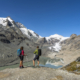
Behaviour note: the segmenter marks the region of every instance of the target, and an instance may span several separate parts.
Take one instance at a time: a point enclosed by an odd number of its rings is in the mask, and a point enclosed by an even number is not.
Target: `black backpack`
[[[41,50],[42,49],[38,49],[38,55],[41,56],[42,55]]]

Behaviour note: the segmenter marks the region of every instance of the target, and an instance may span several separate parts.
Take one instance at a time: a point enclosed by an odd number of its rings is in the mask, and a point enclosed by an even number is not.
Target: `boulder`
[[[75,34],[73,34],[69,37],[74,38],[78,36]]]
[[[80,57],[79,57],[75,60],[78,62],[80,62]]]

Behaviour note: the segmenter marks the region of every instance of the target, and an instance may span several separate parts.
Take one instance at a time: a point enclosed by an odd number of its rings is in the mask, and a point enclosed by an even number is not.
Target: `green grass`
[[[80,67],[77,68],[76,65],[79,64],[80,64],[80,62],[73,61],[73,62],[68,65],[69,66],[62,68],[65,69],[68,71],[73,71],[77,70],[80,71]]]

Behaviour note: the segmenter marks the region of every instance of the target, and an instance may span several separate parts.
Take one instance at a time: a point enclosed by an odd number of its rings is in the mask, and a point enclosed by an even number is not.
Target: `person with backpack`
[[[41,48],[40,50],[38,45],[37,48],[34,52],[35,56],[35,58],[33,60],[33,65],[35,68],[35,61],[36,59],[39,67],[39,58],[41,55]]]
[[[21,48],[17,50],[17,55],[19,56],[20,60],[20,66],[18,67],[23,68],[25,68],[23,66],[23,62],[24,56],[27,56],[24,54],[23,45]]]

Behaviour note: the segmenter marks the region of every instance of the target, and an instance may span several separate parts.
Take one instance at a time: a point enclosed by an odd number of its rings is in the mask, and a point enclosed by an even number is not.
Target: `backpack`
[[[42,55],[41,50],[42,49],[38,49],[38,55],[41,56]]]
[[[21,50],[19,48],[17,51],[17,56],[20,56],[21,52]]]

